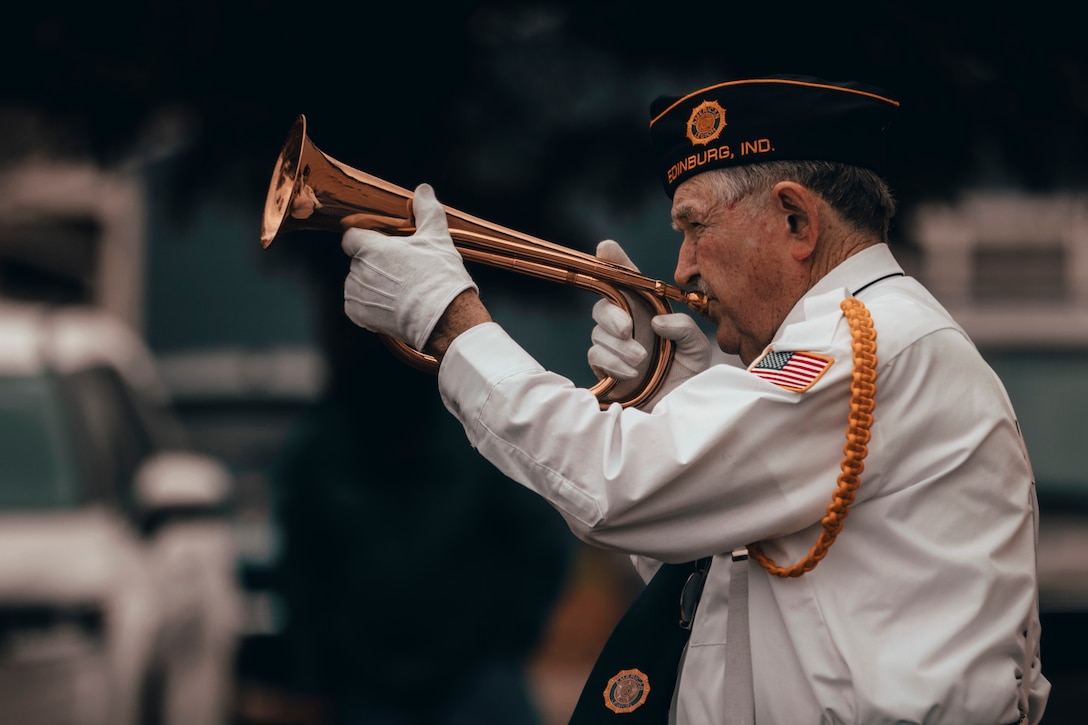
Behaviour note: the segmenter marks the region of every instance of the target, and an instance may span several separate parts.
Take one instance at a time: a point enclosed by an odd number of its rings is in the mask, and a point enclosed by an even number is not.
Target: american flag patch
[[[778,386],[791,391],[802,392],[807,390],[824,374],[834,361],[832,358],[808,352],[787,352],[769,351],[748,370],[754,374]]]

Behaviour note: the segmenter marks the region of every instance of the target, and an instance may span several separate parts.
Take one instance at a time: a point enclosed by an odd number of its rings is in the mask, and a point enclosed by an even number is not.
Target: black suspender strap
[[[861,292],[869,287],[889,278],[900,276],[905,276],[903,272],[895,272],[883,276],[871,281],[854,291],[851,296],[856,296]]]

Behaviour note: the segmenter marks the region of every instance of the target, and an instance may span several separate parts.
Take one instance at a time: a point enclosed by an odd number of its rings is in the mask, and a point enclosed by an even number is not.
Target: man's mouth
[[[705,296],[706,304],[704,308],[700,311],[701,316],[708,319],[712,319],[711,312],[711,306],[717,304],[718,300],[700,280],[696,285],[696,289]]]

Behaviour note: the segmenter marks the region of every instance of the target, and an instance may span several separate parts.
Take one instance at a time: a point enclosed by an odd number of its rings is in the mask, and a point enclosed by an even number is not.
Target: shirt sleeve
[[[835,360],[815,384],[803,393],[784,389],[746,370],[719,364],[678,386],[649,413],[615,404],[603,410],[592,393],[541,367],[494,322],[472,328],[452,344],[439,371],[439,387],[446,406],[461,421],[472,445],[508,476],[544,497],[564,516],[574,535],[594,545],[674,563],[799,531],[820,520],[834,490],[842,453],[851,371],[849,332],[837,307],[835,319],[800,330],[799,339],[821,342],[819,353]]]

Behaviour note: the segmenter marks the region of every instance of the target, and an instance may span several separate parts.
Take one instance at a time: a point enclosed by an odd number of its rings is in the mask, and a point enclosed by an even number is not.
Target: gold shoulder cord
[[[806,557],[792,566],[780,567],[763,553],[758,543],[748,546],[749,554],[770,573],[780,577],[798,577],[813,569],[825,556],[841,530],[855,496],[867,453],[873,416],[876,374],[876,333],[868,311],[860,300],[852,297],[842,301],[841,307],[851,327],[854,370],[850,386],[851,396],[843,459],[837,488],[822,520],[823,530]]]

